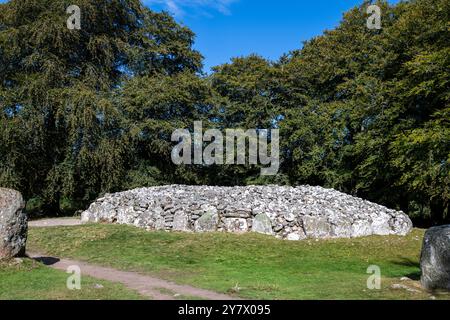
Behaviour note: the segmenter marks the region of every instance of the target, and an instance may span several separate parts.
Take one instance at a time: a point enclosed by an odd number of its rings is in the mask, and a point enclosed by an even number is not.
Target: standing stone
[[[420,260],[422,274],[421,281],[423,287],[428,290],[434,290],[439,289],[450,290],[450,225],[435,227],[428,230],[425,235],[423,245],[421,256],[421,262]]]
[[[256,216],[253,221],[252,226],[252,231],[255,232],[263,234],[272,235],[273,235],[272,224],[272,223],[270,219],[265,213],[261,213]]]
[[[0,188],[0,259],[9,259],[16,256],[24,255],[27,237],[27,220],[26,215],[22,211],[25,205],[22,195],[17,191],[9,189]]]

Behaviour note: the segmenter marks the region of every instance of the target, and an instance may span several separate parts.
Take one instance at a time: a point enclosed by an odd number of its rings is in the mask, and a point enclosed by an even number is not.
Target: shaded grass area
[[[69,290],[66,285],[67,279],[70,274],[47,267],[31,259],[22,259],[0,262],[0,300],[99,300],[134,299],[142,299],[139,294],[127,289],[122,285],[83,276],[81,277],[81,290]]]
[[[429,299],[431,295],[423,291],[415,292],[391,288],[392,284],[399,284],[401,276],[416,280],[420,277],[419,258],[424,231],[416,229],[406,237],[391,236],[385,237],[376,236],[356,239],[342,239],[317,241],[313,240],[294,242],[283,241],[267,236],[255,234],[246,234],[242,235],[219,233],[202,234],[151,232],[128,226],[112,225],[85,225],[74,227],[32,228],[29,235],[29,245],[33,250],[125,270],[144,272],[181,283],[227,293],[233,293],[245,298],[278,299]],[[382,279],[382,290],[367,290],[367,269],[371,264],[381,267]],[[417,282],[409,281],[412,288],[418,288]]]

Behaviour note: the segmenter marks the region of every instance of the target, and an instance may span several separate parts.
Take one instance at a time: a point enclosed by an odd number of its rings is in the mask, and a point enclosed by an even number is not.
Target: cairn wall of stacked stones
[[[229,232],[236,233],[255,232],[274,236],[281,239],[298,240],[309,238],[345,238],[375,235],[405,235],[412,230],[412,222],[406,214],[334,190],[308,186],[290,187],[270,186],[225,187],[172,185],[139,189],[113,194],[108,194],[94,202],[82,215],[82,222],[100,222],[132,225],[150,230],[158,230],[192,232]]]

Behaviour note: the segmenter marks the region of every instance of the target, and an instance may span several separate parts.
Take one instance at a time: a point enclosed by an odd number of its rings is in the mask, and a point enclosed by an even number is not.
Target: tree
[[[448,120],[449,49],[448,16],[450,11],[448,1],[417,0],[390,6],[385,2],[378,2],[383,11],[383,30],[368,30],[364,23],[367,3],[346,13],[342,22],[335,30],[329,31],[305,44],[303,49],[292,53],[290,57],[283,60],[285,104],[288,115],[281,125],[284,130],[287,169],[292,183],[308,183],[325,185],[409,212],[411,216],[427,216],[435,223],[439,223],[448,216],[449,167]]]
[[[167,77],[186,72],[196,73],[201,69],[201,54],[191,49],[194,35],[189,29],[179,26],[167,13],[155,13],[142,6],[140,1],[103,0],[99,1],[83,0],[77,1],[82,13],[81,30],[69,30],[66,26],[68,1],[58,0],[13,0],[1,5],[0,16],[0,123],[0,184],[17,188],[23,192],[27,198],[40,197],[53,211],[59,211],[63,205],[67,207],[73,200],[85,202],[104,192],[119,190],[135,155],[129,152],[133,143],[127,130],[128,123],[125,111],[116,103],[114,90],[124,86],[131,77]]]
[[[245,131],[249,129],[278,129],[278,123],[283,116],[279,105],[276,101],[280,87],[278,83],[280,71],[273,63],[257,55],[251,55],[247,57],[233,58],[231,62],[213,68],[213,73],[209,78],[214,96],[214,108],[210,114],[208,126],[219,130],[232,129],[241,129]],[[224,166],[212,166],[207,172],[207,182],[214,184],[236,185],[276,183],[287,184],[287,179],[281,175],[273,177],[260,177],[261,166],[249,165],[242,166],[226,165]]]

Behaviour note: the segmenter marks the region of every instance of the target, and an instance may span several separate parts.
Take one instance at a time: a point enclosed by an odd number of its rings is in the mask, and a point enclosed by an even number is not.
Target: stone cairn
[[[94,222],[114,223],[132,225],[150,230],[158,230],[192,232],[222,232],[243,233],[251,231],[290,240],[300,240],[308,238],[347,238],[374,235],[406,235],[412,230],[412,222],[406,214],[333,190],[319,187],[303,186],[295,187],[271,186],[224,187],[173,185],[138,189],[114,194],[108,194],[94,202],[82,215],[83,223]]]

